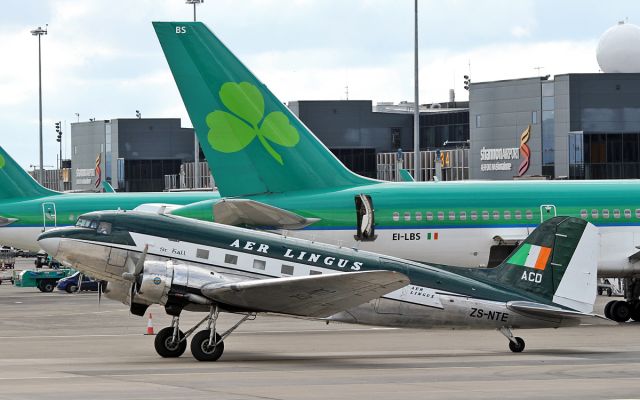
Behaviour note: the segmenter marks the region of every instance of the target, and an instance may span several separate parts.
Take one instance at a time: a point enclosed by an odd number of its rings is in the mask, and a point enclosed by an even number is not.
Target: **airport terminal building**
[[[640,73],[557,74],[553,79],[541,77],[478,83],[471,84],[470,99],[471,179],[510,179],[521,176],[543,176],[554,179],[597,179],[640,178]]]

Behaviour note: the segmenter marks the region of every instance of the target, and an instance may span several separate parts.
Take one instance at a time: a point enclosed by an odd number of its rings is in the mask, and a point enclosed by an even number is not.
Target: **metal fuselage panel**
[[[209,242],[203,241],[192,242],[173,236],[170,230],[164,232],[170,238],[131,231],[135,246],[69,238],[60,238],[56,257],[84,273],[122,285],[128,283],[121,278],[127,263],[135,263],[142,253],[144,246],[148,244],[148,259],[173,261],[205,268],[220,274],[228,281],[293,276],[304,276],[316,273],[325,274],[358,270],[395,270],[408,274],[411,284],[373,301],[332,316],[331,320],[362,324],[416,328],[448,328],[481,329],[505,327],[528,328],[557,327],[563,325],[563,319],[550,319],[530,318],[509,310],[506,303],[511,300],[531,300],[524,296],[512,293],[426,266],[422,268],[393,259],[381,259],[371,253],[349,249],[337,250],[320,245],[305,247],[305,242],[294,239],[233,228],[217,226],[224,233],[215,237],[215,232],[208,236]],[[113,251],[127,251],[125,258],[119,253],[117,265],[109,261]],[[201,233],[197,224],[191,227],[195,236]],[[432,287],[428,282],[445,282],[441,287]],[[255,260],[261,261],[257,270]],[[289,267],[285,274],[284,265]],[[122,297],[127,291],[120,291]],[[278,252],[273,255],[269,250]],[[470,294],[478,293],[479,297]]]

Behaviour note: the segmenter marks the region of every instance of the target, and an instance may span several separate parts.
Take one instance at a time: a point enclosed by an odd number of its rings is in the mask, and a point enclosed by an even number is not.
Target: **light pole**
[[[40,26],[36,29],[30,31],[33,36],[38,36],[38,48],[39,92],[39,166],[40,170],[39,175],[40,183],[42,183],[44,179],[43,152],[43,144],[42,121],[42,90],[41,67],[41,36],[47,34],[48,23],[43,30]]]
[[[195,126],[194,128],[194,189],[198,189],[200,185],[200,173],[199,156],[200,148],[198,138],[195,132]],[[193,19],[196,23],[196,9],[197,5],[203,3],[205,0],[185,0],[185,4],[193,4]]]
[[[420,148],[419,121],[420,112],[419,109],[419,96],[418,73],[419,69],[418,48],[418,0],[415,0],[415,13],[414,26],[415,30],[414,37],[415,35],[414,50],[414,80],[415,84],[414,91],[414,136],[414,176],[416,181],[421,181],[421,171]]]
[[[55,123],[55,124],[57,136],[56,140],[59,144],[59,159],[58,174],[59,179],[58,184],[60,192],[61,191],[63,191],[62,184],[62,134],[63,136],[61,121],[59,121]]]

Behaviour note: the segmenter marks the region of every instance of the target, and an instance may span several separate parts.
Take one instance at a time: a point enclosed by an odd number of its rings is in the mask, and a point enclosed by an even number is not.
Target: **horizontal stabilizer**
[[[214,216],[215,222],[228,225],[237,226],[267,227],[281,229],[301,229],[320,220],[316,218],[306,218],[292,212],[270,205],[252,200],[244,199],[224,199],[214,204]]]
[[[332,274],[245,281],[227,284],[213,284],[205,285],[202,289],[202,293],[209,298],[219,303],[251,311],[280,313],[290,315],[314,317],[326,317],[362,304],[403,287],[409,283],[409,279],[403,274],[391,271],[366,271],[362,272],[342,273]]]
[[[593,314],[587,314],[575,311],[538,303],[522,301],[511,301],[506,304],[507,308],[515,312],[529,316],[541,318],[562,319],[573,319],[578,320],[582,323],[597,325],[616,325],[616,323],[604,317]]]

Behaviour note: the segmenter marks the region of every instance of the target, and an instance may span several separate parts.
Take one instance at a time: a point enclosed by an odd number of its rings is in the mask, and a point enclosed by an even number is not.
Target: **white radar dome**
[[[596,57],[602,73],[640,73],[640,28],[636,25],[623,22],[619,22],[618,24],[608,29],[600,38],[596,51]]]

